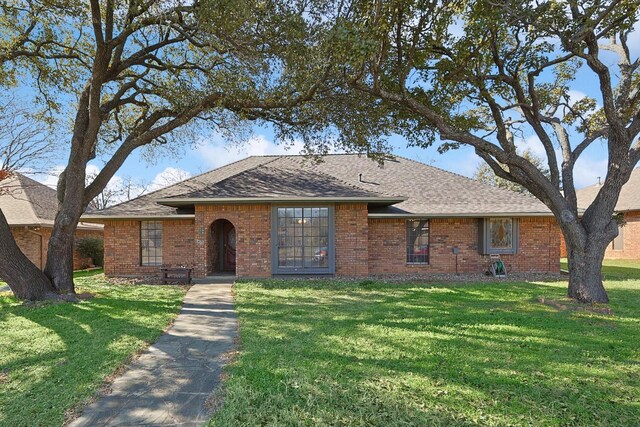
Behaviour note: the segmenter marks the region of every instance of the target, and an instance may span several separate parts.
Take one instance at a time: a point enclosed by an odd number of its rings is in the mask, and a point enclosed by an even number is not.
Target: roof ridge
[[[381,195],[387,195],[387,194],[365,188],[354,184],[347,181],[335,175],[330,174],[316,169],[318,173],[329,176],[345,185],[349,186],[354,189],[359,190],[363,190],[372,192]],[[344,155],[355,155],[360,157],[364,154],[361,153],[349,153]],[[406,196],[395,194],[388,194],[388,195],[396,197],[404,197]],[[369,161],[376,161],[368,158],[369,157],[365,155]]]
[[[503,191],[506,191],[512,194],[518,195],[534,199],[541,202],[538,198],[529,193],[522,193],[504,188],[491,185],[469,177],[463,175],[456,172],[451,171],[435,166],[431,165],[412,159],[402,156],[398,155],[394,155],[394,156],[425,166],[444,172],[448,174],[453,175],[465,179],[474,183],[479,184]]]
[[[211,185],[216,185],[221,184],[233,178],[245,173],[262,168],[268,167],[270,164],[287,157],[307,157],[305,156],[272,155],[267,156],[253,156],[247,157],[275,157],[271,160],[251,168],[240,171],[221,180]],[[379,192],[363,188],[348,182],[336,176],[314,168],[314,172],[320,175],[323,175],[344,185],[352,189],[353,190],[364,191],[384,196],[385,194]],[[169,198],[178,198],[186,193],[175,195]]]
[[[41,187],[49,191],[55,192],[55,196],[57,200],[57,191],[38,181],[28,177],[18,172],[14,172],[14,173],[19,184],[19,189],[24,193],[25,201],[27,201],[27,205],[33,215],[37,220],[43,222],[48,220],[43,218],[39,215],[33,205],[40,202],[33,199],[31,194],[28,189],[31,187]],[[27,180],[31,182],[25,182],[22,180]],[[46,209],[48,207],[42,206]]]
[[[142,194],[132,199],[123,201],[119,203],[113,205],[101,210],[101,211],[105,211],[113,208],[118,207],[138,199],[145,197],[150,196],[158,192],[167,190],[180,184],[183,184],[188,181],[194,180],[203,176],[233,165],[247,160],[253,157],[261,157],[259,156],[249,156],[235,161],[196,175],[181,181],[175,183],[165,187],[163,187],[145,194]]]
[[[248,171],[254,170],[258,168],[266,165],[278,160],[278,155],[269,157],[277,157],[273,159],[264,163],[262,163],[251,168],[246,169],[230,175],[223,179],[207,186],[213,185],[217,185]],[[212,170],[211,172],[234,164],[240,162],[240,160],[235,162],[225,165],[217,169]],[[266,156],[250,156],[241,160],[246,160],[255,157],[268,157]],[[185,194],[186,193],[182,193],[174,196],[170,196],[168,197],[175,198]],[[168,188],[170,187],[165,187]]]
[[[363,190],[372,192],[380,195],[384,195],[384,194],[377,191],[366,189],[363,188],[353,184],[337,176],[316,169],[316,172],[320,174],[328,176],[343,184],[352,188],[356,190]]]

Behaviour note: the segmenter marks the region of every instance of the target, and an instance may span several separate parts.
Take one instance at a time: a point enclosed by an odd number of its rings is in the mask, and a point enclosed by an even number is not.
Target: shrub
[[[80,239],[77,243],[77,250],[80,256],[91,259],[94,265],[99,266],[103,266],[104,260],[104,248],[103,239],[95,237],[88,237]]]

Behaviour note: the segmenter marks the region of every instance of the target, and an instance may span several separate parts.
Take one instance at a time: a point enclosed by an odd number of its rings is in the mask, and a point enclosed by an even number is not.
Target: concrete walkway
[[[167,425],[200,426],[209,419],[208,399],[219,384],[221,371],[225,361],[225,353],[232,349],[237,332],[237,321],[233,306],[231,282],[225,283],[195,284],[186,294],[183,307],[173,326],[154,344],[130,365],[124,374],[116,379],[111,386],[112,392],[86,407],[81,417],[71,422],[68,426],[163,426]]]

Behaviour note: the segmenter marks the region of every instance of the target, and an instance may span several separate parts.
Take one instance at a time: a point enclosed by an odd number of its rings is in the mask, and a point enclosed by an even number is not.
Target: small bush
[[[88,237],[80,239],[77,243],[77,250],[80,256],[91,259],[94,265],[99,266],[103,266],[104,262],[104,246],[103,239],[95,237]]]

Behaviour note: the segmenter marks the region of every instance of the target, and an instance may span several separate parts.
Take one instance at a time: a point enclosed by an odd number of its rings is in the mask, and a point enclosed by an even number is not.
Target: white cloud
[[[587,94],[581,91],[574,89],[572,89],[568,91],[569,99],[569,101],[571,105],[575,104],[576,102],[588,96],[587,95]]]
[[[451,170],[461,175],[472,178],[480,165],[484,164],[484,160],[474,152],[469,152],[471,153],[466,154],[465,158],[460,161],[456,162],[456,165],[451,165],[452,166]]]
[[[287,145],[278,144],[268,139],[263,135],[256,135],[248,140],[246,143],[238,146],[226,144],[224,140],[219,136],[215,136],[211,139],[202,141],[196,152],[210,167],[215,168],[240,160],[248,156],[290,154],[300,154],[303,149],[303,145],[301,141],[296,141],[291,144]]]
[[[524,152],[528,150],[533,154],[538,157],[547,160],[547,155],[544,146],[537,136],[533,135],[523,140],[521,139],[516,139],[515,143],[516,147],[520,152]],[[557,156],[560,152],[556,152]]]
[[[603,182],[606,175],[607,165],[607,160],[602,158],[597,157],[595,153],[590,151],[585,151],[578,159],[574,167],[574,184],[576,188],[580,188],[592,185],[598,182],[598,176]],[[544,163],[547,164],[547,156],[544,147],[540,141],[536,136],[531,136],[523,140],[517,140],[516,143],[517,148],[522,151],[529,149],[535,155],[543,159]],[[562,164],[562,157],[560,148],[555,148],[555,153],[558,164]]]
[[[40,172],[33,174],[29,171],[20,171],[35,180],[51,188],[56,189],[58,181],[60,175],[63,171],[65,167],[62,165],[55,165],[45,172]]]
[[[598,183],[598,176],[603,183],[607,173],[607,158],[597,159],[593,159],[582,155],[576,162],[574,169],[574,181],[576,189],[592,185]]]
[[[156,175],[148,187],[148,192],[155,191],[165,187],[167,187],[176,183],[182,181],[191,177],[193,175],[191,173],[185,170],[178,168],[171,167],[167,167],[161,172]]]

